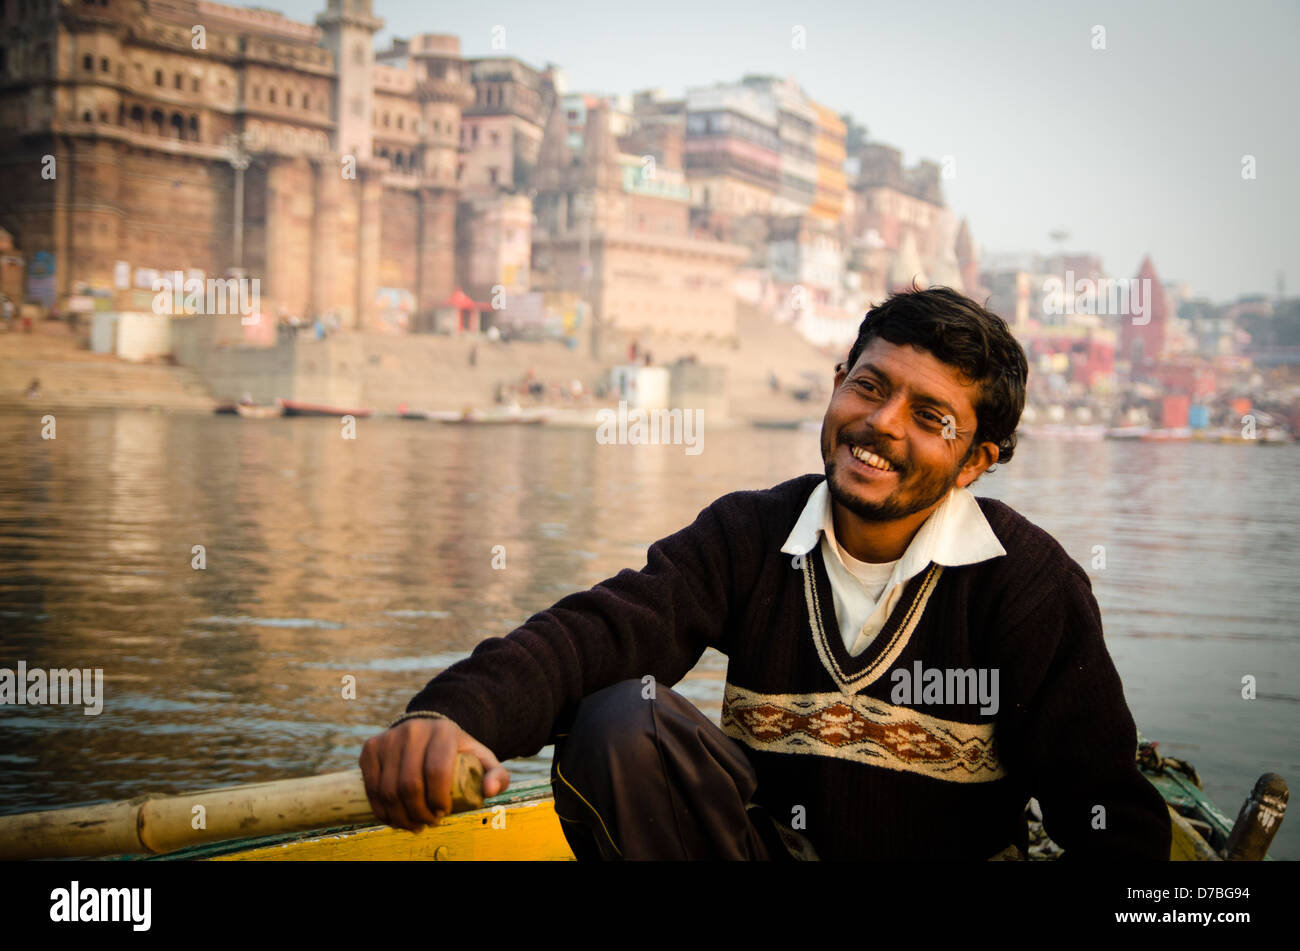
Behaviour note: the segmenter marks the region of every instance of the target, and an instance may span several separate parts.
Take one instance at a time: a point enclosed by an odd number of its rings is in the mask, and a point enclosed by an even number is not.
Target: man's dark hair
[[[999,464],[1011,460],[1017,443],[1015,430],[1024,408],[1028,367],[1025,353],[1003,319],[949,287],[916,288],[914,284],[912,290],[897,292],[865,314],[844,369],[850,373],[864,349],[877,337],[896,345],[911,345],[929,352],[941,362],[956,367],[965,379],[979,387],[974,405],[978,425],[971,447],[990,440],[999,446]]]

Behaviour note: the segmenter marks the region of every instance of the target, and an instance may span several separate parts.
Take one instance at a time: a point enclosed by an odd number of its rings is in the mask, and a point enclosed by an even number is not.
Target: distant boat
[[[1105,438],[1115,440],[1138,439],[1144,438],[1151,431],[1149,427],[1141,426],[1126,426],[1122,427],[1113,427],[1106,430]]]
[[[217,405],[214,409],[214,413],[221,415],[237,415],[237,404],[233,402],[226,402]]]
[[[373,411],[369,409],[345,408],[314,404],[280,398],[277,398],[277,404],[283,411],[283,416],[322,416],[337,417],[348,415],[358,418],[369,417]]]
[[[1101,424],[1057,424],[1032,425],[1019,427],[1018,431],[1033,439],[1041,438],[1074,441],[1093,441],[1100,440],[1106,436],[1108,432],[1107,427]]]
[[[751,424],[754,428],[767,429],[811,431],[820,431],[823,420],[801,419],[795,420],[753,420]]]
[[[1178,428],[1167,428],[1151,430],[1139,437],[1141,441],[1157,442],[1192,441],[1192,431],[1190,427],[1180,427]]]
[[[467,409],[460,412],[450,411],[431,411],[426,414],[428,419],[448,424],[511,424],[534,425],[543,423],[550,414],[550,409],[542,409],[482,411]]]
[[[234,406],[239,417],[255,419],[277,418],[283,415],[282,407],[278,405],[264,405],[239,403]]]
[[[1207,428],[1194,431],[1193,441],[1238,444],[1255,444],[1261,440],[1244,437],[1240,428],[1219,428],[1211,429]]]

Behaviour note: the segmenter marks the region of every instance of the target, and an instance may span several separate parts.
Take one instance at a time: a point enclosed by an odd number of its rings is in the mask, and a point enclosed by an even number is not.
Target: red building
[[[1150,372],[1153,379],[1166,393],[1184,395],[1199,401],[1203,397],[1213,396],[1217,389],[1217,379],[1214,369],[1202,361],[1190,359],[1180,359],[1164,362]]]
[[[1148,255],[1143,261],[1137,276],[1139,282],[1136,301],[1141,307],[1143,315],[1131,314],[1126,316],[1120,330],[1120,358],[1131,363],[1131,377],[1146,378],[1160,361],[1165,345],[1168,321],[1170,317],[1168,303],[1163,286]],[[1135,310],[1134,295],[1130,295],[1130,309]]]
[[[1028,355],[1033,359],[1045,354],[1068,354],[1069,363],[1068,380],[1082,385],[1090,390],[1113,379],[1115,356],[1114,344],[1108,337],[1091,333],[1083,335],[1065,330],[1054,332],[1039,330],[1027,342]]]

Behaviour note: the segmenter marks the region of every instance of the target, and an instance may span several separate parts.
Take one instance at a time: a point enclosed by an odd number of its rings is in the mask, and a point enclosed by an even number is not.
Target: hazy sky
[[[794,76],[810,96],[867,126],[871,138],[902,148],[905,163],[951,156],[956,177],[943,183],[948,202],[969,224],[984,253],[1053,249],[1049,231],[1067,230],[1066,250],[1099,254],[1112,276],[1133,276],[1149,252],[1162,279],[1187,281],[1198,294],[1225,301],[1247,292],[1272,294],[1280,271],[1290,297],[1300,293],[1300,129],[1295,97],[1300,87],[1300,2],[1243,0],[1217,6],[1196,0],[997,2],[774,2],[722,0],[586,4],[564,0],[435,4],[404,0],[375,0],[375,12],[387,22],[380,40],[420,32],[457,33],[465,56],[492,55],[493,27],[504,26],[505,51],[539,68],[552,61],[567,72],[571,90],[615,94],[659,86],[678,96],[685,87],[737,80],[748,71]],[[325,0],[264,0],[263,5],[310,23]],[[1256,179],[1242,179],[1245,155],[1254,155]],[[794,27],[803,26],[807,49],[792,49]],[[1105,50],[1093,49],[1096,26],[1105,28]]]

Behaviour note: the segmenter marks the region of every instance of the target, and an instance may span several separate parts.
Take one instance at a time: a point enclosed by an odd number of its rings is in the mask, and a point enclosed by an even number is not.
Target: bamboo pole
[[[368,802],[360,769],[323,775],[222,788],[172,796],[143,796],[124,801],[0,817],[0,860],[83,857],[168,852],[187,846],[219,841],[312,830],[317,828],[377,822]],[[482,766],[473,755],[459,754],[452,789],[452,812],[483,808]]]

